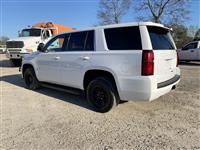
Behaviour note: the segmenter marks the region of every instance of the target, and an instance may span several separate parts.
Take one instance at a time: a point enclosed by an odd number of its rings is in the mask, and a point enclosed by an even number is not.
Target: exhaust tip
[[[172,88],[172,90],[175,90],[176,88],[175,84]]]

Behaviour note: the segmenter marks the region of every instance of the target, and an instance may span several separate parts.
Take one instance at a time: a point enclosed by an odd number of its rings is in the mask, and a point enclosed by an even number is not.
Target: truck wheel
[[[25,83],[28,89],[35,90],[39,88],[40,86],[39,82],[36,77],[35,74],[34,69],[32,68],[27,68],[24,73],[24,77]]]
[[[116,106],[119,102],[115,86],[110,82],[108,78],[102,77],[98,77],[90,82],[87,88],[87,98],[90,104],[91,104],[95,111],[104,113],[109,111]]]
[[[21,60],[19,59],[11,59],[11,61],[14,67],[19,67],[21,64]]]

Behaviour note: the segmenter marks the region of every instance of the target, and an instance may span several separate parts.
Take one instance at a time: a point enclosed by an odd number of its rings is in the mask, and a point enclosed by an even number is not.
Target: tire
[[[19,67],[21,64],[21,59],[11,59],[11,61],[14,67]]]
[[[119,101],[119,100],[116,88],[112,82],[110,82],[108,78],[103,77],[99,77],[97,78],[96,78],[90,82],[87,88],[87,98],[89,102],[94,109],[95,111],[103,113],[110,111],[113,108],[118,105]]]
[[[39,88],[40,86],[40,84],[36,77],[35,73],[33,68],[27,68],[24,73],[24,77],[25,83],[27,88],[31,90],[35,90]]]

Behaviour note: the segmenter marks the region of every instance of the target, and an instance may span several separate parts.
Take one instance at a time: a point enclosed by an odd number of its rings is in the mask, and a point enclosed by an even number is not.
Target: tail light
[[[154,73],[154,54],[152,50],[143,50],[142,57],[142,75],[146,76],[151,75],[155,74]]]
[[[179,57],[177,49],[176,51],[177,59],[176,65],[178,68],[179,61]]]

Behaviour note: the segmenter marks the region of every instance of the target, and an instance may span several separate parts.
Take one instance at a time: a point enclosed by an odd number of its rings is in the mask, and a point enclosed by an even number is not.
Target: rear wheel
[[[24,73],[24,77],[25,83],[28,89],[35,90],[39,88],[40,86],[39,82],[36,77],[35,74],[34,69],[32,68],[27,68]]]
[[[90,104],[91,104],[95,111],[102,112],[102,113],[107,112],[116,106],[119,102],[117,94],[116,88],[112,82],[107,78],[103,77],[98,77],[90,82],[87,88],[87,98]]]

